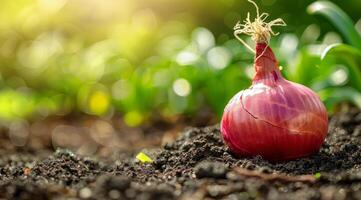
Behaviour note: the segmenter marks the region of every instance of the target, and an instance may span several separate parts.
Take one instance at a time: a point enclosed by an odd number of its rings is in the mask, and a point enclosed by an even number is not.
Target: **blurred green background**
[[[204,115],[221,116],[224,106],[236,92],[249,86],[253,75],[253,56],[233,36],[233,27],[237,21],[245,19],[247,11],[255,13],[254,6],[245,0],[45,0],[2,0],[0,12],[0,117],[4,122],[25,119],[30,120],[59,115],[75,115],[82,113],[105,117],[120,113],[128,126],[136,126],[153,119],[172,119],[176,116],[184,116],[195,117]],[[286,21],[288,27],[276,28],[281,34],[271,39],[271,45],[283,68],[282,73],[289,79],[306,85],[317,91],[331,113],[337,103],[347,101],[361,107],[361,35],[361,1],[357,0],[320,2],[305,0],[258,0],[261,11],[270,13],[270,19],[281,17]],[[252,45],[249,38],[244,38]]]

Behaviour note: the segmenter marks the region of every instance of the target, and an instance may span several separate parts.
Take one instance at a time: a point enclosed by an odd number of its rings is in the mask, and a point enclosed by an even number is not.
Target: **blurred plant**
[[[329,109],[332,109],[336,103],[347,100],[350,101],[361,108],[361,37],[349,16],[334,4],[328,1],[318,1],[311,4],[308,8],[308,13],[320,15],[327,19],[337,28],[347,44],[343,44],[337,43],[326,46],[321,54],[320,58],[309,57],[305,56],[307,61],[302,61],[305,62],[314,62],[313,66],[318,65],[318,71],[322,73],[315,73],[314,77],[302,75],[302,81],[310,81],[312,78],[315,82],[307,84],[312,84],[315,89],[318,90],[321,97]],[[306,66],[312,66],[312,64],[302,62],[297,67],[300,70]]]
[[[79,112],[95,115],[109,117],[115,112],[121,113],[127,125],[134,126],[144,123],[149,117],[173,119],[175,115],[201,115],[204,110],[210,109],[220,117],[228,99],[238,91],[248,86],[253,75],[252,55],[235,40],[230,39],[231,29],[247,8],[242,2],[194,0],[196,2],[177,0],[172,1],[175,11],[161,5],[158,1],[111,1],[58,0],[20,1],[4,0],[0,13],[2,19],[0,23],[0,119],[13,120],[71,114]],[[321,9],[313,12],[328,16],[338,27],[348,45],[327,46],[341,40],[337,33],[331,32],[326,34],[322,43],[317,42],[321,30],[317,24],[310,24],[299,38],[298,33],[310,21],[304,20],[300,26],[290,28],[296,34],[286,33],[271,41],[272,46],[279,55],[281,65],[285,66],[282,72],[288,79],[305,84],[318,91],[329,108],[346,98],[361,106],[359,82],[360,50],[359,34],[353,30],[352,23],[341,10],[326,2],[317,2]],[[272,7],[271,11],[280,14],[284,12],[302,12],[297,10],[290,11],[294,2],[283,0],[278,0],[277,4],[272,1],[264,1],[265,5]],[[285,18],[288,23],[300,20],[286,14]],[[190,9],[191,14],[177,11],[185,6]],[[321,54],[323,49],[328,49],[321,58]],[[203,5],[208,5],[209,9],[205,10]]]

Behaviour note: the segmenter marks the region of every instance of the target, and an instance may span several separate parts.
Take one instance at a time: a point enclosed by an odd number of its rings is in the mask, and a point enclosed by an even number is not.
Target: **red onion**
[[[255,74],[251,87],[241,91],[233,97],[225,108],[221,123],[221,132],[226,143],[235,154],[242,156],[251,156],[260,155],[264,158],[273,161],[289,160],[310,155],[318,151],[326,136],[328,127],[328,119],[326,110],[323,104],[317,95],[310,89],[302,85],[287,80],[281,75],[277,61],[271,49],[268,45],[268,41],[271,34],[275,34],[270,29],[272,25],[284,25],[277,19],[279,24],[273,23],[275,20],[267,24],[261,20],[265,32],[259,31],[260,26],[259,21],[265,13],[263,13],[260,18],[258,14],[255,22],[250,23],[249,16],[242,30],[237,23],[235,34],[245,33],[245,28],[258,30],[253,32],[248,32],[256,42]]]

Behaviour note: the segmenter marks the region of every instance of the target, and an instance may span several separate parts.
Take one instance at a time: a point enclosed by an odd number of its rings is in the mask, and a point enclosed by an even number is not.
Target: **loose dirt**
[[[329,132],[326,140],[319,153],[310,157],[282,163],[271,163],[259,157],[249,158],[236,158],[224,144],[221,138],[218,125],[202,128],[189,128],[180,133],[178,139],[159,148],[144,149],[143,152],[153,159],[153,163],[142,163],[135,159],[136,151],[107,158],[80,156],[69,150],[59,149],[50,154],[46,151],[11,151],[0,151],[0,198],[11,199],[64,199],[68,198],[93,199],[230,199],[361,199],[361,113],[355,109],[345,113],[336,115],[330,118]]]

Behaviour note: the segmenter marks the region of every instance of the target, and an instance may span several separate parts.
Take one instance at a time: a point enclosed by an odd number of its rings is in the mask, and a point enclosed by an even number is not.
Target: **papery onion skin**
[[[264,43],[257,43],[256,48],[256,58],[255,65],[256,73],[251,87],[236,94],[231,100],[225,108],[221,123],[221,132],[225,142],[234,153],[240,156],[253,156],[260,155],[264,158],[271,161],[282,161],[294,159],[310,155],[314,153],[318,152],[326,136],[328,127],[328,119],[327,112],[323,104],[317,95],[310,89],[302,85],[291,82],[283,78],[279,70],[277,62],[271,49]]]

